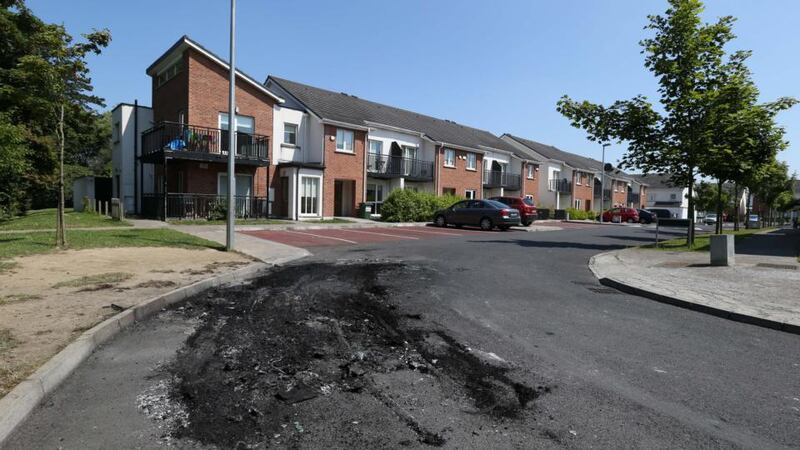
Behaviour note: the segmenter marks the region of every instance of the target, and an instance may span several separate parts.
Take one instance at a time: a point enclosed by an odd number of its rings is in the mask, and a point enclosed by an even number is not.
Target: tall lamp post
[[[227,175],[228,179],[227,204],[226,250],[231,252],[234,248],[235,228],[235,191],[236,187],[235,172],[236,127],[235,84],[235,6],[236,0],[231,0],[230,21],[230,58],[229,91],[228,132],[229,132],[228,149],[228,166]]]
[[[601,193],[600,216],[600,222],[603,223],[604,219],[603,217],[604,213],[604,206],[605,196],[604,198],[605,190],[605,148],[611,145],[605,142],[602,146],[602,158],[601,189]]]

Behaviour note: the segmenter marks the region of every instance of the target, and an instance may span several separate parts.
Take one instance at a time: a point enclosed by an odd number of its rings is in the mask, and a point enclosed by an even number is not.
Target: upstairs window
[[[176,62],[165,69],[157,75],[157,87],[160,87],[175,76],[182,71],[183,62],[182,59]]]
[[[284,125],[284,143],[286,144],[297,145],[297,130],[298,126],[296,124],[286,123]]]
[[[527,167],[527,178],[533,180],[535,177],[535,166],[531,164],[528,164]]]
[[[472,153],[467,153],[466,168],[469,170],[476,170],[477,164],[477,159],[476,154]]]
[[[254,118],[249,116],[235,115],[236,125],[236,131],[240,133],[253,134],[254,132]],[[219,129],[228,131],[229,127],[229,118],[227,113],[219,113]]]
[[[455,150],[451,149],[445,149],[444,154],[444,165],[448,167],[455,167],[455,156],[456,158]]]
[[[340,152],[354,153],[354,132],[351,130],[337,129],[336,134],[336,150]]]

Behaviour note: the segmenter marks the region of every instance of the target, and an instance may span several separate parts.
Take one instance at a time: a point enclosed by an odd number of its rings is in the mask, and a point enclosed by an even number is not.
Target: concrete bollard
[[[730,266],[735,264],[735,252],[734,235],[712,235],[710,238],[710,262],[712,266]]]

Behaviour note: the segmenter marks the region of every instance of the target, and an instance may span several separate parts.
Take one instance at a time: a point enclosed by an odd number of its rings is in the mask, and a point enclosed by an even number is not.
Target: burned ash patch
[[[503,364],[493,364],[450,337],[445,331],[426,323],[420,314],[399,309],[391,300],[396,291],[417,283],[420,267],[384,262],[364,262],[341,264],[308,264],[282,267],[248,285],[212,291],[190,299],[186,310],[196,313],[201,322],[169,369],[175,381],[170,387],[170,400],[181,405],[187,416],[173,430],[174,436],[216,446],[249,448],[271,446],[376,448],[415,445],[441,446],[455,435],[471,435],[453,428],[453,422],[467,428],[479,423],[513,421],[530,412],[530,403],[542,392],[513,377],[515,370]],[[451,413],[466,417],[454,422]]]

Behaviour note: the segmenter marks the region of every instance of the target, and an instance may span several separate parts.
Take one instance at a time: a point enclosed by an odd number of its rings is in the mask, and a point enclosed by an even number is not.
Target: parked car
[[[718,219],[717,218],[717,214],[713,213],[708,213],[705,215],[704,222],[707,226],[708,225],[716,224]]]
[[[497,227],[501,230],[505,231],[512,226],[520,224],[520,215],[518,210],[511,208],[507,205],[493,200],[465,200],[457,202],[448,208],[437,211],[434,216],[434,225],[441,227],[452,225],[459,227],[465,225],[478,226],[482,229],[487,231]]]
[[[753,228],[753,229],[761,227],[761,223],[760,218],[758,214],[750,214],[748,217],[746,224],[746,228]]]
[[[618,207],[605,211],[603,214],[603,222],[621,222],[634,223],[639,222],[640,218],[637,210],[633,208]]]
[[[506,205],[519,211],[521,224],[525,226],[528,226],[536,220],[538,216],[538,214],[533,200],[527,197],[492,197],[488,199],[497,201]]]
[[[656,208],[648,208],[648,211],[654,214],[659,219],[664,218],[668,218],[666,219],[672,218],[672,214],[670,210],[666,209]]]
[[[657,220],[657,216],[649,210],[643,209],[636,209],[639,214],[639,222],[643,224],[650,224]]]

